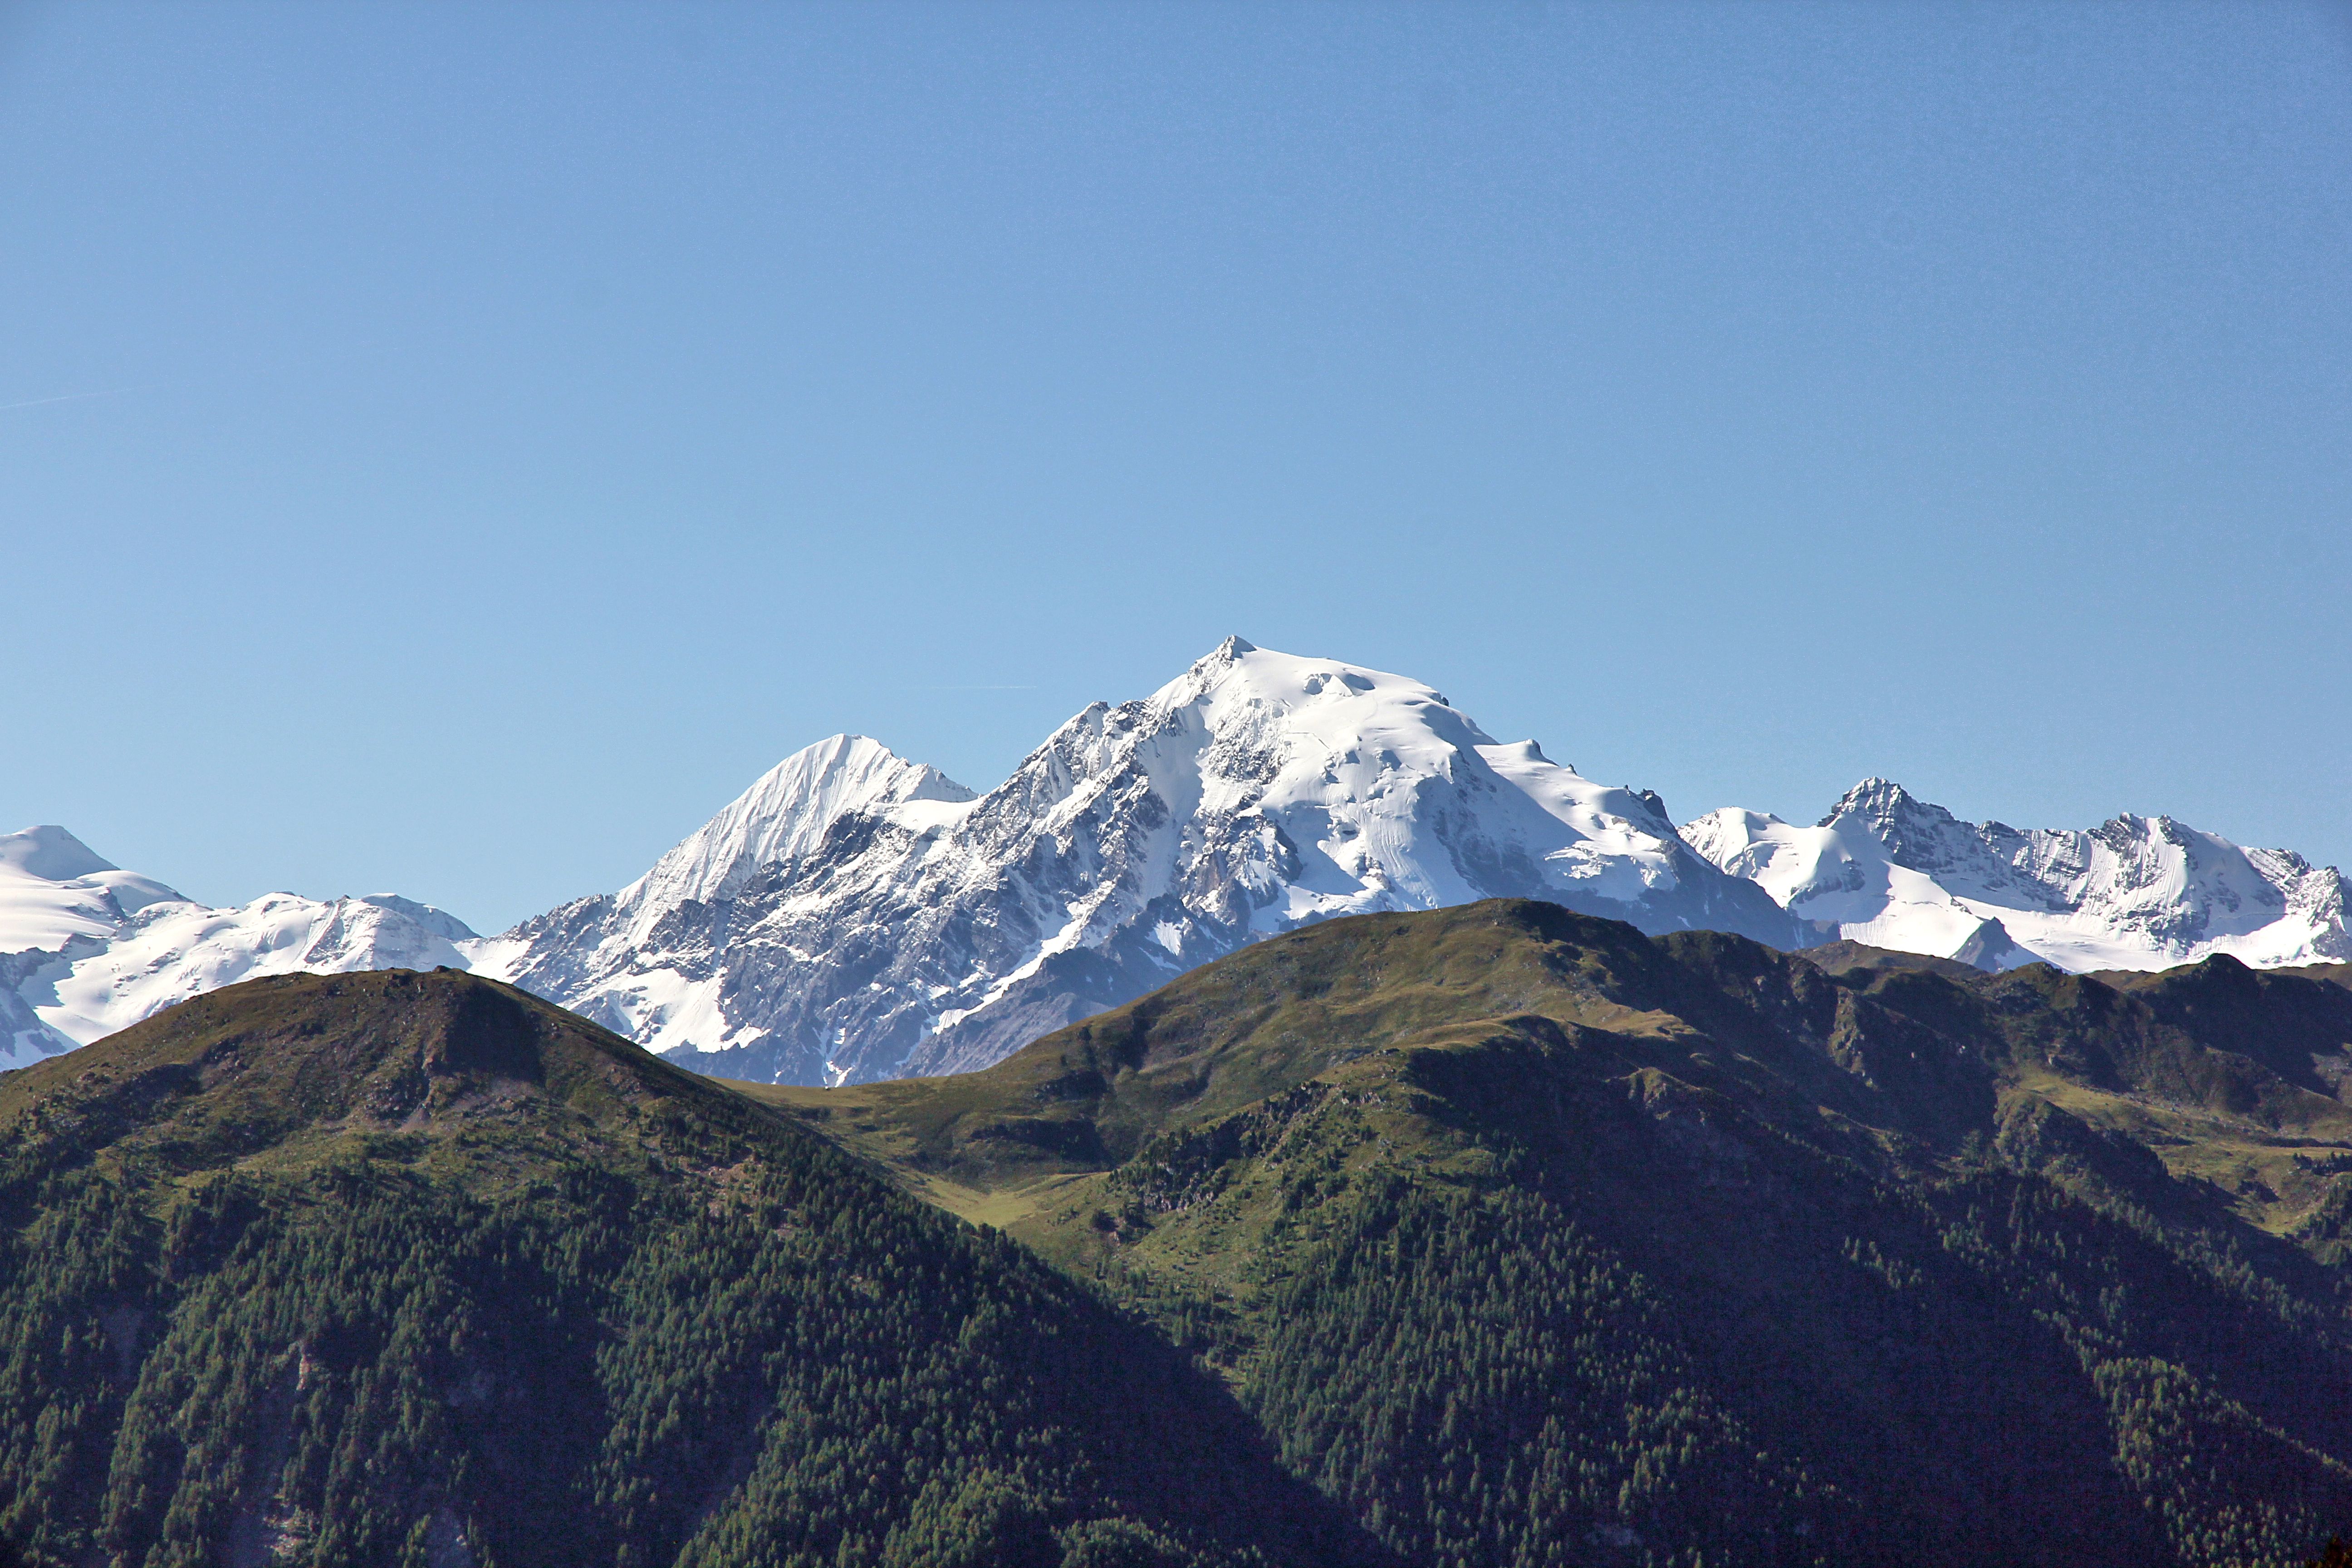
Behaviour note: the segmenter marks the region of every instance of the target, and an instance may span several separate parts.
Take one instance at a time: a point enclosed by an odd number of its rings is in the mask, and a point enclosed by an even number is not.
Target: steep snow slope
[[[2161,968],[2221,952],[2259,967],[2352,959],[2345,877],[2281,850],[2247,849],[2166,818],[2121,816],[2091,831],[2018,831],[1997,822],[1966,824],[1883,779],[1858,784],[1814,828],[1800,827],[1767,815],[1727,807],[1685,824],[1682,836],[1699,853],[1727,872],[1753,879],[1789,910],[1822,932],[1887,948],[1951,956],[1990,969],[2042,960],[2072,971]]]
[[[931,767],[903,761],[872,740],[845,734],[809,747],[777,766],[616,897],[616,909],[628,916],[631,933],[640,936],[667,913],[688,900],[709,902],[732,898],[764,869],[788,872],[817,851],[831,824],[846,815],[907,806],[907,821],[951,821],[976,796]]]
[[[494,937],[465,944],[475,971],[510,981],[583,1012],[657,1050],[729,1045],[736,1029],[719,1006],[724,960],[738,898],[790,882],[822,848],[834,825],[845,819],[920,827],[950,823],[969,808],[974,794],[928,765],[907,762],[870,739],[843,734],[812,745],[779,764],[620,893],[583,898]]]
[[[1144,701],[1091,706],[1064,725],[1002,785],[981,798],[864,739],[838,737],[790,759],[626,890],[566,906],[471,949],[478,971],[511,980],[706,1070],[777,1081],[838,1082],[983,1067],[1054,1026],[1125,1000],[1254,938],[1338,914],[1435,907],[1507,893],[1539,897],[1657,930],[1714,926],[1788,945],[1797,928],[1764,894],[1691,854],[1653,795],[1595,784],[1545,758],[1534,743],[1498,744],[1426,685],[1335,661],[1275,654],[1234,638]]]
[[[100,858],[62,826],[40,826],[0,837],[0,953],[60,947],[75,936],[97,937],[110,934],[131,914],[157,901],[184,901],[181,895],[163,884],[119,868]]]
[[[207,909],[160,883],[110,866],[60,826],[40,826],[0,838],[0,1068],[16,1067],[114,1032],[202,991],[277,973],[467,965],[457,943],[478,941],[464,924],[440,910],[387,894],[320,901],[285,893],[270,894],[239,909]]]

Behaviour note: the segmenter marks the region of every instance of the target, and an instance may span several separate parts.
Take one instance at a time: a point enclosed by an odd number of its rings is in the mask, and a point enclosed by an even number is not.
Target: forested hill
[[[453,973],[292,977],[226,989],[0,1083],[0,1555],[45,1565],[995,1565],[1045,1568],[1392,1563],[1472,1568],[1900,1564],[2293,1564],[2352,1521],[2352,1356],[2342,1258],[2352,1237],[2352,991],[2326,977],[2208,964],[2110,982],[2033,967],[1998,977],[1850,946],[1799,957],[1708,932],[1657,938],[1540,903],[1501,902],[1336,921],[1258,944],[974,1075],[832,1090],[725,1088],[508,987]]]
[[[1380,1555],[1318,1492],[1286,1477],[1223,1385],[1018,1247],[930,1211],[792,1121],[517,991],[457,973],[384,973],[258,981],[205,996],[72,1055],[0,1079],[0,1559],[45,1565],[461,1565],[1066,1564],[1350,1563]]]
[[[2352,993],[2322,974],[2254,973],[2227,959],[2114,984],[2035,966],[1999,976],[1847,945],[1811,959],[1706,932],[1667,936],[1508,900],[1417,915],[1362,916],[1264,942],[971,1076],[833,1089],[749,1089],[887,1164],[930,1200],[995,1225],[1126,1297],[1225,1374],[1288,1462],[1407,1561],[1496,1568],[1556,1563],[2289,1564],[2352,1524],[2352,1377],[2344,1260],[2352,1208]]]

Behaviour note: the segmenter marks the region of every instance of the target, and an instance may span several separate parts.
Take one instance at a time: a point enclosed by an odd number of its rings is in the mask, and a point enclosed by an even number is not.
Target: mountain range
[[[1423,913],[1341,919],[1258,942],[972,1074],[842,1087],[744,1086],[898,1175],[906,1188],[1105,1285],[1229,1377],[1284,1458],[1412,1563],[2297,1564],[2352,1521],[2352,1356],[2341,1288],[2352,1238],[2352,965],[2258,972],[2223,954],[2167,971],[2078,977],[2041,963],[2000,973],[1841,942],[1787,955],[1720,932],[1642,933],[1540,902],[1497,900]]]
[[[1337,915],[1450,905],[1503,894],[1538,897],[1654,930],[1723,928],[1790,946],[1795,923],[1752,883],[1726,875],[1688,849],[1654,796],[1591,784],[1529,742],[1499,743],[1424,684],[1349,665],[1274,653],[1233,638],[1144,700],[1086,708],[981,797],[869,741],[843,736],[792,757],[626,890],[560,908],[483,946],[473,963],[704,1069],[739,1079],[835,1084],[982,1067],[1063,1023],[1127,1000],[1253,940]]]
[[[1446,907],[1499,896],[1536,898],[1657,933],[1706,928],[1788,949],[1842,940],[1951,958],[1992,971],[2042,960],[2071,971],[2155,969],[2222,952],[2261,967],[2352,959],[2344,877],[2282,850],[2245,849],[2161,817],[2120,816],[2086,834],[1967,824],[1881,780],[1864,781],[1812,829],[1732,808],[1676,826],[1654,792],[1592,784],[1530,742],[1498,742],[1423,683],[1336,661],[1278,654],[1232,638],[1147,699],[1080,711],[985,795],[863,737],[837,736],[787,758],[625,889],[578,900],[487,938],[436,908],[386,894],[324,901],[276,893],[236,910],[210,910],[109,865],[58,827],[0,838],[0,1043],[18,1063],[100,1037],[205,989],[267,973],[446,966],[512,982],[698,1070],[748,1079],[834,1085],[971,1069],[1248,943],[1338,915]]]
[[[699,1077],[516,988],[450,969],[263,977],[210,991],[64,1058],[0,1075],[0,1564],[614,1568],[2296,1568],[2352,1521],[2352,1346],[2341,1284],[2352,1235],[2352,965],[2257,971],[2222,954],[2157,974],[1982,969],[1839,941],[1793,955],[1715,931],[1666,933],[1512,899],[1337,918],[1268,936],[973,1072],[818,1089]]]
[[[1880,778],[1860,783],[1810,829],[1755,811],[1719,809],[1684,826],[1683,837],[1720,869],[1754,880],[1821,938],[1952,957],[1993,971],[2041,961],[2072,972],[2158,969],[2221,953],[2261,968],[2352,960],[2346,877],[2334,868],[2315,868],[2289,850],[2247,849],[2163,816],[2118,816],[2092,831],[2018,830],[1998,822],[1969,824]]]
[[[467,966],[461,946],[479,940],[463,922],[437,909],[389,894],[320,900],[283,892],[268,894],[241,907],[212,909],[159,882],[113,867],[61,827],[39,826],[0,837],[0,1069],[21,1067],[117,1032],[181,1001],[243,980],[276,974]]]

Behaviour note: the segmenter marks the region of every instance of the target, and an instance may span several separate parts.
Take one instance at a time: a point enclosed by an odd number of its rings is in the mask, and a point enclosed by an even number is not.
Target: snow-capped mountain
[[[907,762],[868,738],[843,735],[812,745],[782,762],[621,892],[582,899],[467,948],[476,972],[505,979],[583,1013],[656,1050],[718,1048],[744,1042],[721,996],[732,986],[727,952],[745,915],[772,889],[792,884],[824,853],[836,823],[873,823],[919,830],[952,821],[977,797],[928,765]],[[788,963],[814,963],[810,952],[785,947],[780,956]]]
[[[1826,940],[1842,937],[1876,946],[1948,956],[1994,970],[2041,960],[2071,971],[2163,968],[2221,952],[2259,967],[2352,960],[2346,877],[2284,850],[2248,849],[2164,817],[2120,816],[2090,831],[2016,830],[1996,821],[1970,825],[1879,778],[1860,783],[1812,828],[1731,807],[1685,824],[1682,836],[1702,857],[1729,873],[1752,879]]]
[[[462,922],[436,909],[390,894],[320,900],[276,892],[233,910],[208,908],[152,879],[119,869],[61,827],[46,825],[0,837],[0,1068],[15,1068],[102,1037],[204,991],[270,973],[467,965],[459,945],[479,941]]]
[[[1087,707],[982,797],[865,739],[839,736],[789,759],[626,889],[565,906],[471,948],[476,971],[509,979],[704,1070],[766,1080],[835,1083],[980,1068],[1059,1025],[1130,998],[1252,939],[1340,914],[1434,907],[1506,894],[1543,898],[1655,930],[1727,928],[1786,947],[1798,929],[1767,895],[1690,853],[1654,795],[1591,784],[1527,742],[1501,745],[1423,684],[1328,659],[1294,658],[1232,639],[1145,700]]]
[[[159,901],[185,902],[184,896],[158,881],[122,870],[100,858],[61,826],[39,826],[0,837],[0,954],[36,949],[58,949],[75,937],[104,937],[115,931],[131,914]]]
[[[2042,832],[1963,822],[1881,780],[1865,780],[1813,828],[1734,808],[1675,828],[1654,794],[1594,784],[1526,742],[1499,744],[1424,684],[1339,662],[1279,654],[1233,638],[1146,700],[1081,711],[984,796],[864,738],[840,735],[789,757],[623,890],[576,900],[488,939],[437,909],[385,894],[320,901],[283,893],[218,910],[108,863],[58,826],[0,837],[0,1068],[88,1042],[205,990],[268,973],[450,965],[510,980],[702,1070],[767,1080],[834,1083],[973,1068],[1255,939],[1340,914],[1424,909],[1504,894],[1540,898],[1654,931],[1732,930],[1786,949],[1842,938],[2003,968],[2042,958],[2070,970],[2161,967],[2221,952],[2262,966],[2352,959],[2345,878],[2284,851],[2246,849],[2163,818],[2121,816],[2091,832]]]

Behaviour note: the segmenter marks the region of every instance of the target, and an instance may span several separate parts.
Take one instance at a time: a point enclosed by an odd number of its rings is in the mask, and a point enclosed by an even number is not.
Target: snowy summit
[[[2162,816],[2118,816],[2092,831],[2016,830],[1998,822],[1969,824],[1880,778],[1857,784],[1814,827],[1799,827],[1769,815],[1727,807],[1686,824],[1683,837],[1717,867],[1756,881],[1823,941],[1842,938],[1885,948],[1948,956],[1993,970],[2041,960],[2071,971],[2158,969],[2222,952],[2259,968],[2352,960],[2345,877],[2285,850],[2247,849]]]
[[[466,965],[457,944],[477,939],[462,922],[436,909],[390,894],[321,900],[277,892],[234,910],[208,908],[151,879],[119,869],[61,827],[45,825],[0,837],[0,1068],[16,1068],[103,1037],[202,992],[270,973]]]
[[[1507,894],[1540,897],[1658,930],[1718,926],[1787,944],[1795,928],[1769,898],[1689,852],[1654,796],[1590,783],[1528,742],[1500,744],[1422,682],[1337,661],[1276,653],[1232,638],[1146,700],[1089,707],[1068,721],[996,788],[980,797],[866,740],[839,736],[789,759],[627,889],[566,906],[484,945],[476,963],[708,1071],[779,1081],[836,1082],[982,1068],[1059,1025],[1124,1001],[1255,938],[1339,914],[1428,908]]]
[[[107,862],[54,826],[0,837],[0,1068],[89,1041],[202,991],[262,974],[447,964],[513,982],[700,1070],[763,1080],[829,1084],[983,1068],[1051,1029],[1132,998],[1251,941],[1337,915],[1427,909],[1505,895],[1543,899],[1649,930],[1723,929],[1787,949],[1842,939],[2004,968],[2040,960],[2071,970],[2161,967],[2221,952],[2263,967],[2352,959],[2344,877],[2282,850],[2244,849],[2164,817],[2119,816],[2087,833],[1964,823],[1881,779],[1864,780],[1812,828],[1733,808],[1675,827],[1654,794],[1591,783],[1529,741],[1499,743],[1424,683],[1339,661],[1276,653],[1233,637],[1145,699],[1081,710],[984,795],[862,736],[836,735],[786,758],[624,889],[576,900],[488,939],[433,907],[388,895],[320,900],[278,892],[236,909],[211,909]]]

